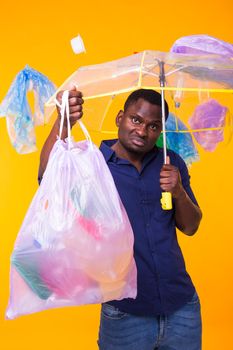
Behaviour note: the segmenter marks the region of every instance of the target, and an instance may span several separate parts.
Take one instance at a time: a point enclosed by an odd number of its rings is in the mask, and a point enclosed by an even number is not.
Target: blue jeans
[[[200,302],[197,294],[195,293],[191,301],[171,315],[167,316],[147,317],[142,317],[128,314],[119,310],[113,306],[106,303],[102,305],[98,344],[100,350],[188,350],[201,350],[201,337],[202,327],[201,323]]]

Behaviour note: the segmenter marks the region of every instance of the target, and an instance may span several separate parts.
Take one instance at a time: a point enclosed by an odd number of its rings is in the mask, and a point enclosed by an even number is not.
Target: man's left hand
[[[167,157],[167,164],[164,164],[161,170],[160,175],[160,185],[162,190],[166,192],[171,192],[173,197],[173,198],[177,198],[181,196],[184,192],[183,186],[182,185],[180,173],[178,169],[174,166],[170,164],[170,159],[171,158]]]

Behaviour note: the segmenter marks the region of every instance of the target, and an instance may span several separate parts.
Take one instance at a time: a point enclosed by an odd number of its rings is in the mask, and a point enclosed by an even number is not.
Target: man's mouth
[[[132,138],[132,140],[131,140],[134,145],[141,147],[145,146],[146,143],[145,140],[144,140],[140,138]]]

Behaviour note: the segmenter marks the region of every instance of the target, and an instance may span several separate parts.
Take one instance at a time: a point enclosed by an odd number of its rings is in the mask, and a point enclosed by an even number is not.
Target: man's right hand
[[[60,114],[60,109],[57,105],[58,116],[50,133],[42,149],[40,159],[40,163],[38,177],[39,183],[43,176],[45,169],[46,169],[49,156],[54,144],[57,140],[59,134],[60,122],[61,115]],[[83,101],[81,92],[76,90],[74,86],[69,92],[69,103],[70,121],[71,127],[82,117],[83,113],[82,105],[84,101]],[[68,131],[66,125],[66,119],[65,117],[64,126],[62,132],[61,138],[62,140],[66,139],[68,135]],[[62,102],[62,96],[65,91],[59,91],[56,97],[60,105]]]
[[[83,113],[83,109],[82,105],[84,102],[84,100],[82,98],[82,93],[75,88],[77,87],[75,87],[70,90],[69,91],[69,105],[70,121],[71,127],[82,117]],[[64,92],[65,91],[61,91],[57,93],[56,98],[61,105],[62,100],[62,96]],[[59,122],[61,117],[60,112],[60,108],[58,105],[57,107]],[[65,125],[66,127],[66,123],[65,121]]]

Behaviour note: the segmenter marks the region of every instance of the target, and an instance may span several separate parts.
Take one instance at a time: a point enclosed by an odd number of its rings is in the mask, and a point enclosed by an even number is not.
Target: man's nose
[[[147,130],[146,126],[142,124],[143,125],[140,125],[137,129],[137,134],[141,137],[145,137],[147,134]]]

